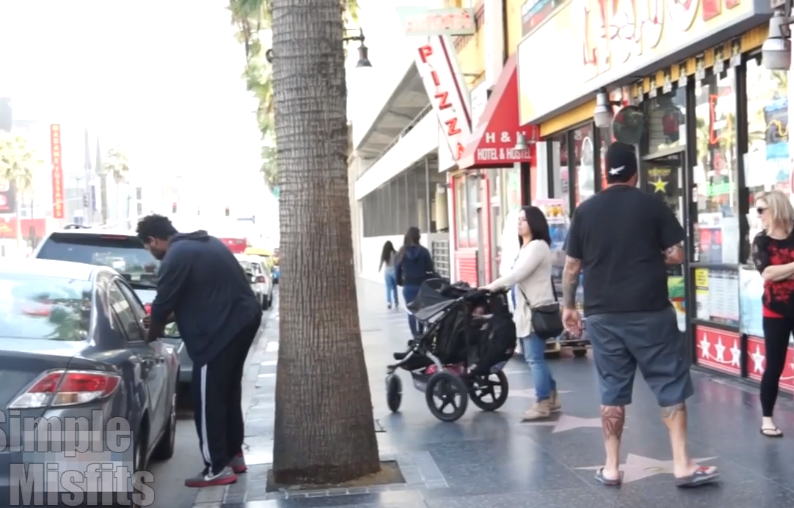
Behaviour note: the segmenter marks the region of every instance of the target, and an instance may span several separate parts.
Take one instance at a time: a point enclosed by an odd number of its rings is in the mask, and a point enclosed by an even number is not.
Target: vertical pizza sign
[[[61,146],[61,130],[60,125],[54,124],[50,128],[51,140],[52,183],[53,195],[53,218],[62,220],[65,216],[64,197],[64,190]]]

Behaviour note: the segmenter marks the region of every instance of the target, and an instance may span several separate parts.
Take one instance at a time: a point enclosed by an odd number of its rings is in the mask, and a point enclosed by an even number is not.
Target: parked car
[[[63,463],[69,470],[103,461],[125,461],[134,470],[144,470],[149,460],[167,460],[174,454],[177,417],[176,404],[179,363],[175,349],[160,339],[147,344],[142,323],[145,313],[143,305],[126,280],[111,268],[59,261],[21,259],[2,261],[0,269],[0,404],[11,411],[0,422],[0,430],[9,440],[27,447],[33,438],[26,430],[22,437],[13,411],[19,411],[19,418],[36,418],[40,425],[49,425],[49,433],[37,432],[36,454],[13,453],[9,448],[0,453],[0,485],[9,486],[10,464],[26,460],[37,461],[46,453],[48,463]],[[74,449],[74,431],[56,423],[83,420],[88,427],[79,427],[80,435],[92,435],[94,444],[118,443],[117,438],[103,433],[115,429],[110,418],[121,418],[131,426],[130,447],[119,456],[92,446],[81,452]],[[59,448],[72,442],[73,449]],[[82,472],[90,478],[90,470]]]
[[[160,264],[144,247],[134,232],[123,230],[110,230],[81,227],[74,227],[51,233],[39,246],[32,257],[40,259],[59,260],[111,267],[121,274],[132,287],[148,313],[156,294],[157,274]],[[177,335],[164,338],[165,342],[175,347],[180,360],[180,384],[189,385],[192,375],[192,363],[181,339]]]
[[[264,310],[269,309],[272,303],[273,297],[273,284],[270,273],[263,259],[257,256],[238,255],[235,256],[251,281],[251,286],[260,303],[260,307]]]
[[[278,284],[278,277],[279,271],[276,263],[276,259],[270,250],[252,247],[245,250],[245,254],[251,256],[257,256],[263,260],[267,273],[269,273],[273,285]]]

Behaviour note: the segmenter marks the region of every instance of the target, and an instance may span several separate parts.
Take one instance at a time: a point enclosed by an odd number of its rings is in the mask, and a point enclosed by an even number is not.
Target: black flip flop
[[[783,438],[783,433],[779,428],[775,427],[776,428],[761,428],[760,433],[764,436],[770,438]]]
[[[700,467],[691,475],[681,478],[676,478],[676,486],[679,488],[692,488],[711,483],[719,478],[719,474],[718,470],[714,465],[709,467]]]
[[[596,472],[595,477],[596,480],[603,485],[613,487],[621,485],[622,481],[620,478],[616,479],[612,479],[606,478],[603,474],[603,467]]]

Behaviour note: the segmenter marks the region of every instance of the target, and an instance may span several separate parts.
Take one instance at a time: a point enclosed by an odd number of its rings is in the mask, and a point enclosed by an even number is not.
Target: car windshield
[[[10,339],[45,339],[67,341],[82,341],[87,339],[89,330],[91,307],[91,285],[88,281],[54,277],[0,273],[0,337]]]
[[[46,240],[37,257],[43,259],[59,260],[105,266],[112,268],[123,275],[134,287],[156,287],[156,276],[160,263],[146,250],[141,242],[135,236],[65,233],[54,233]]]

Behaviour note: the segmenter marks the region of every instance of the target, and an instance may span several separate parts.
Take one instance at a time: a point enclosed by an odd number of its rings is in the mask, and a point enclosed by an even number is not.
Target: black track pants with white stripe
[[[247,355],[261,323],[260,316],[236,336],[217,356],[204,366],[194,366],[191,387],[195,422],[199,440],[200,451],[206,467],[211,468],[211,473],[216,474],[223,470],[237,453],[241,452],[244,438],[244,424],[242,408],[242,379],[245,362]]]

